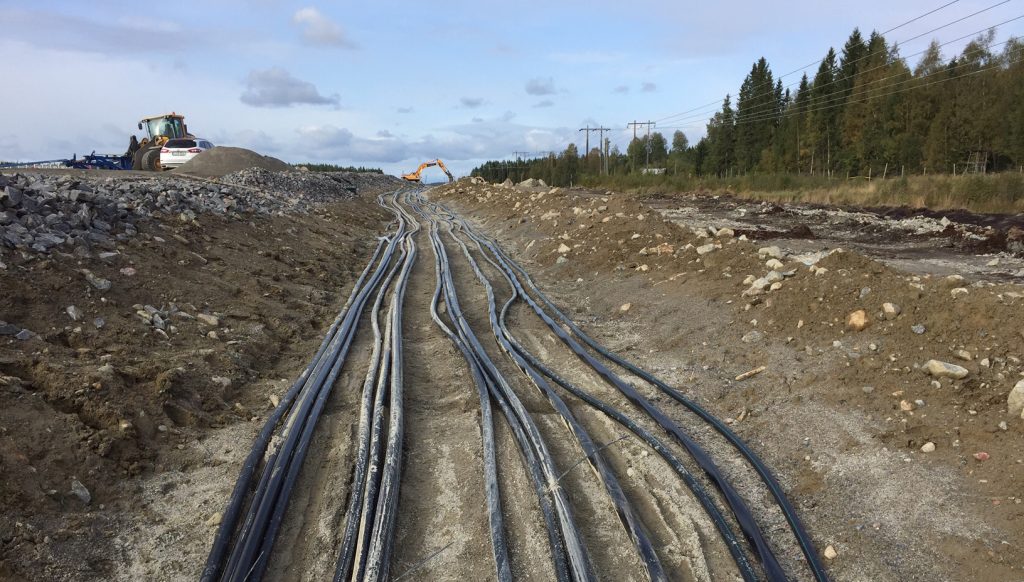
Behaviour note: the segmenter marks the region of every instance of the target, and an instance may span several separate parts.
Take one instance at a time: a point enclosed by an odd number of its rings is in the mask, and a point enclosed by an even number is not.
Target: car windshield
[[[189,139],[170,139],[165,145],[165,147],[170,148],[193,148],[197,145],[195,140]]]
[[[183,119],[179,118],[164,117],[160,118],[151,119],[146,122],[151,137],[160,136],[167,136],[173,138],[179,138],[185,135]]]

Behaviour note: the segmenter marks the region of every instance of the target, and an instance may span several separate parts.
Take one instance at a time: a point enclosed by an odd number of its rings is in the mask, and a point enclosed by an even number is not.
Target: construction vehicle
[[[455,178],[440,159],[436,159],[431,161],[425,162],[420,165],[417,170],[411,173],[402,175],[402,179],[410,182],[419,183],[421,182],[421,172],[428,167],[437,166],[447,175],[449,183],[453,182]]]
[[[168,140],[179,138],[194,138],[195,136],[189,133],[184,121],[184,116],[173,113],[143,118],[138,124],[138,128],[147,132],[140,142],[135,135],[131,136],[130,144],[125,156],[131,159],[131,169],[135,170],[154,171],[162,170],[160,159],[160,150]]]

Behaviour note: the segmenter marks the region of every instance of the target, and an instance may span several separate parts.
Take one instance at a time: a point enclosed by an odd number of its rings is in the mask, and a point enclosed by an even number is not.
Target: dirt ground
[[[221,509],[238,467],[225,464],[243,454],[275,395],[280,395],[309,358],[388,219],[371,200],[354,199],[306,216],[253,217],[250,223],[202,215],[194,225],[171,220],[143,223],[140,235],[117,247],[112,258],[55,253],[45,258],[4,249],[0,258],[0,318],[39,334],[28,341],[0,337],[0,473],[0,578],[11,580],[183,579],[182,572],[197,573],[197,563],[175,569],[175,559],[147,569],[152,554],[185,554],[191,562],[207,551],[214,527],[206,522]],[[87,282],[83,268],[111,281],[111,290],[102,293]],[[145,316],[147,305],[166,315],[166,330],[159,332]],[[76,306],[79,320],[73,321],[66,309]]]
[[[500,240],[595,335],[678,385],[733,426],[767,460],[793,495],[821,550],[831,545],[838,555],[827,563],[839,580],[1020,580],[1024,553],[1021,486],[1024,482],[1024,420],[1007,416],[1007,393],[1022,376],[1024,289],[1015,285],[911,275],[850,251],[832,254],[815,265],[820,274],[789,258],[782,269],[796,271],[775,291],[744,297],[746,275],[763,276],[769,271],[757,250],[771,242],[743,242],[731,237],[698,237],[637,201],[547,189],[526,192],[498,187],[458,184],[435,193]],[[966,367],[966,379],[930,378],[920,367],[932,358]],[[859,332],[845,326],[848,314],[864,308],[868,326]],[[900,315],[888,321],[881,316],[885,301],[902,306]],[[766,370],[740,382],[735,377],[761,366]],[[716,248],[700,256],[695,250],[708,243]],[[920,450],[929,441],[936,446],[931,454]]]
[[[826,564],[835,580],[1021,580],[1024,561],[1024,420],[1008,417],[1005,395],[1022,376],[1024,289],[1013,284],[908,274],[850,251],[830,254],[810,268],[781,252],[781,288],[745,295],[748,277],[770,273],[757,249],[770,243],[693,232],[635,200],[584,192],[524,191],[462,182],[428,191],[501,243],[581,326],[605,344],[661,376],[729,423],[772,467],[819,546],[836,551]],[[56,254],[46,259],[0,250],[0,318],[39,334],[26,341],[0,337],[0,580],[196,580],[241,462],[269,409],[313,355],[389,218],[365,195],[311,213],[239,221],[201,216],[196,224],[156,220],[109,259]],[[427,309],[435,283],[430,246],[422,231],[405,307],[407,427],[392,576],[410,580],[480,580],[494,577],[484,500],[478,404],[463,357],[433,324]],[[331,571],[351,475],[353,440],[369,342],[365,321],[320,423],[277,544],[267,580],[323,580]],[[739,577],[710,521],[668,467],[634,438],[606,448],[607,459],[642,518],[673,580],[731,580]],[[519,580],[548,580],[552,575],[542,520],[507,426],[499,422],[496,429],[512,568]],[[640,563],[592,471],[580,465],[564,477],[597,572],[605,580],[642,580]],[[539,425],[561,468],[582,459],[559,417],[491,341],[483,289],[453,241],[444,241],[468,319]],[[751,471],[695,417],[634,382],[715,455],[755,512],[784,566],[795,579],[810,579],[784,521]],[[578,361],[531,312],[519,305],[510,320],[517,338],[545,362],[624,411],[631,405]],[[597,442],[612,442],[626,431],[581,402],[566,400]],[[930,378],[920,368],[930,358],[966,367],[965,379]],[[86,282],[82,268],[111,280],[111,290],[101,293]],[[846,327],[846,317],[863,308],[869,322],[861,332]],[[148,305],[169,316],[165,331],[157,332]],[[880,315],[885,301],[902,307],[891,320]],[[737,376],[763,366],[765,370],[741,381]],[[66,310],[72,304],[82,313],[74,322]]]
[[[906,272],[921,275],[961,275],[984,281],[1024,283],[1024,215],[981,214],[962,211],[932,211],[927,209],[842,207],[802,203],[780,204],[747,200],[731,196],[700,194],[644,197],[643,202],[670,220],[688,228],[731,228],[737,236],[745,235],[753,240],[768,241],[795,254],[815,253],[839,247],[854,251]]]

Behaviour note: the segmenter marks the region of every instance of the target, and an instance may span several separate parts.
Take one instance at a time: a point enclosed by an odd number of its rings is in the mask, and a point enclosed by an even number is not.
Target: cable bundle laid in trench
[[[471,328],[461,309],[447,254],[438,235],[436,223],[432,220],[430,238],[434,248],[438,282],[435,292],[435,313],[438,298],[443,296],[452,327],[447,326],[439,316],[435,320],[443,328],[464,354],[471,369],[476,369],[474,376],[482,381],[508,421],[536,491],[549,536],[556,577],[560,581],[590,581],[595,579],[581,533],[574,519],[567,493],[559,481],[559,475],[550,451],[536,424],[504,376],[497,367]],[[496,559],[499,577],[507,575],[502,571],[501,548],[497,548]],[[492,520],[492,540],[495,534]]]
[[[401,265],[389,312],[389,327],[401,329],[401,306],[408,274],[415,257],[406,215],[383,197],[377,201],[396,215],[396,226],[393,233],[380,239],[370,261],[356,282],[347,302],[329,329],[313,360],[286,393],[257,436],[240,472],[202,574],[202,581],[255,581],[261,579],[269,562],[269,557],[318,421],[351,347],[362,312],[370,297],[386,279],[390,284],[396,269],[390,266],[396,256]],[[367,551],[376,556],[385,570],[393,536],[393,526],[397,508],[397,493],[401,456],[401,332],[391,344],[392,355],[388,365],[391,381],[391,412],[386,459],[376,512],[377,522]],[[262,460],[264,464],[258,482],[253,483],[257,467]]]
[[[468,224],[440,205],[433,205],[435,213],[443,214],[448,222],[458,225],[460,231],[477,244],[480,252],[495,269],[500,272],[514,289],[513,295],[505,305],[497,327],[516,353],[537,371],[590,404],[601,409],[600,402],[547,369],[511,337],[504,320],[508,309],[517,296],[522,298],[544,322],[577,356],[652,418],[686,449],[721,492],[761,562],[770,580],[785,580],[786,576],[745,503],[704,450],[654,405],[590,354],[535,301],[520,282],[520,277],[543,303],[572,333],[602,356],[623,367],[667,393],[714,427],[732,443],[755,469],[782,509],[815,577],[819,580],[828,579],[806,532],[790,503],[765,465],[740,439],[712,415],[651,374],[608,350],[583,332],[543,294],[525,271],[502,251],[495,242],[471,229]],[[751,579],[754,575],[731,534],[731,530],[706,496],[699,494],[691,484],[696,484],[679,463],[662,453],[665,447],[633,430],[669,462],[680,474],[712,518],[726,542],[744,578]],[[611,414],[612,418],[630,428],[624,415]]]

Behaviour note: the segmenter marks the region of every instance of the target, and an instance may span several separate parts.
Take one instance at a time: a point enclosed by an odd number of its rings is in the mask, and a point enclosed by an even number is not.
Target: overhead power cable
[[[953,25],[998,7],[1011,1],[1012,0],[1001,0],[1001,1],[971,14],[930,30],[914,37],[897,42],[896,45],[905,44]],[[690,109],[655,120],[657,122],[674,121],[679,117],[706,109],[712,106],[716,107],[721,103],[720,99]],[[813,66],[818,65],[824,61],[824,57],[779,76],[777,79],[781,79],[805,70]],[[919,19],[944,8],[944,6],[916,18]],[[865,56],[845,64],[854,64],[867,57]],[[912,22],[908,21],[890,30],[894,30]],[[764,87],[763,83],[761,86],[754,88],[759,89]]]
[[[991,27],[987,27],[938,45],[938,49],[974,36],[992,28],[1001,26],[1017,20],[1024,19],[1024,14],[1019,16],[1006,20]],[[674,119],[670,123],[678,123],[686,121],[706,121],[713,116],[706,113],[699,113],[688,116]],[[847,79],[847,75],[842,75],[820,85],[820,87],[827,87],[835,84]],[[858,75],[871,72],[887,67],[891,63],[887,62],[868,69],[858,71]],[[927,53],[931,47],[918,52],[910,54],[905,57],[900,57],[904,60]],[[772,105],[768,104],[761,104],[752,110],[755,114],[767,109]],[[1009,39],[1000,43],[993,44],[986,48],[993,48],[1007,44],[1011,40]],[[785,86],[784,88],[788,89],[801,84],[797,82]]]

